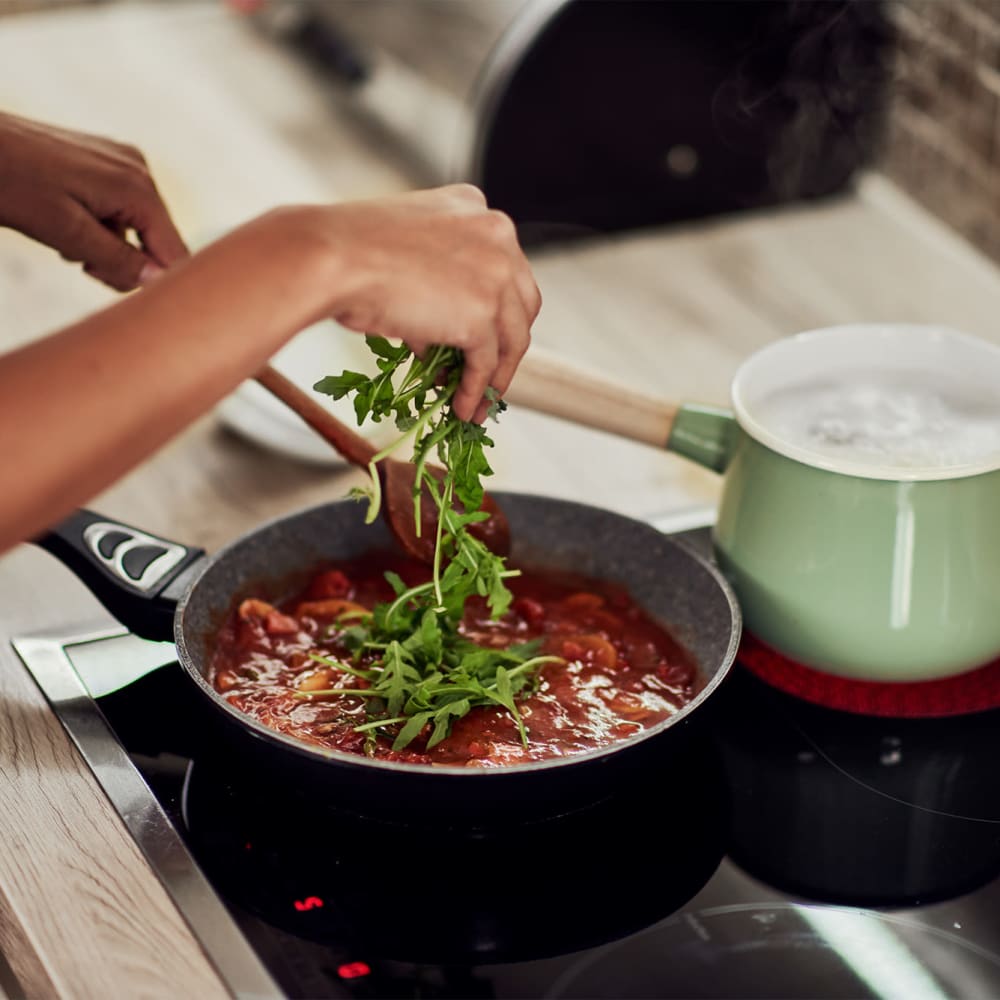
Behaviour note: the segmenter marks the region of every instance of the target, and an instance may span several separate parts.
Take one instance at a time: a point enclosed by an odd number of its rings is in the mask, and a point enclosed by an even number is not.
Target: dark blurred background
[[[159,0],[171,6],[220,4],[242,11],[275,41],[296,51],[328,87],[340,113],[353,114],[395,147],[401,168],[417,185],[462,176],[485,186],[492,200],[517,216],[526,235],[542,240],[756,208],[833,194],[848,187],[860,168],[874,166],[982,250],[1000,261],[1000,4],[995,0],[500,0]],[[110,5],[134,0],[0,0],[0,15],[49,8]],[[439,105],[457,119],[448,145],[413,112],[415,99],[426,108]]]
[[[491,203],[513,215],[529,242],[672,222],[828,195],[842,190],[859,168],[875,160],[884,133],[894,50],[894,27],[883,3],[721,0],[584,0],[577,2],[482,3],[384,3],[272,2],[260,5],[260,22],[310,61],[318,72],[360,94],[374,89],[388,54],[464,104],[470,117],[461,146],[452,153],[451,175],[483,186]]]

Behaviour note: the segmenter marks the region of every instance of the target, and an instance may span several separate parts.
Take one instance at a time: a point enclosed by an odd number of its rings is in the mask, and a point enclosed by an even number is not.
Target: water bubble
[[[750,413],[762,426],[788,444],[828,457],[865,465],[905,469],[921,468],[934,469],[1000,460],[1000,405],[989,397],[969,391],[962,392],[936,380],[932,373],[887,373],[846,372],[834,379],[815,379],[776,390],[754,403]]]

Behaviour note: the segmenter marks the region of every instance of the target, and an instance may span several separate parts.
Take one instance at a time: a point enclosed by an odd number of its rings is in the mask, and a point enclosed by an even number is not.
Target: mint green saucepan
[[[738,592],[747,631],[773,648],[806,665],[834,674],[879,681],[925,680],[961,673],[1000,656],[1000,347],[948,329],[903,325],[855,325],[814,331],[781,340],[755,353],[740,367],[732,383],[731,409],[666,403],[583,372],[535,349],[528,353],[507,396],[508,401],[675,451],[724,475],[714,539],[717,558]]]

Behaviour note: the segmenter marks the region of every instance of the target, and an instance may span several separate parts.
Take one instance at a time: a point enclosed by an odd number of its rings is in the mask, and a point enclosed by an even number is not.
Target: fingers
[[[525,308],[528,318],[529,329],[540,312],[542,304],[542,296],[526,260],[515,274],[515,282]]]
[[[122,234],[104,225],[82,206],[72,201],[66,201],[64,209],[64,217],[59,240],[50,241],[54,247],[66,260],[83,263],[85,272],[119,291],[129,291],[156,276],[163,269],[139,249],[131,245]]]
[[[513,282],[502,294],[495,321],[483,330],[480,338],[471,338],[471,344],[463,348],[465,362],[462,381],[453,402],[454,411],[463,419],[483,422],[493,402],[484,396],[488,387],[502,397],[509,386],[520,361],[530,345],[530,328],[538,310],[533,306],[531,310],[526,306],[519,288]]]
[[[91,192],[92,200],[76,205],[90,220],[77,219],[73,227],[75,247],[70,259],[81,260],[87,273],[120,291],[129,291],[153,279],[170,266],[187,257],[189,253],[162,200],[140,154],[136,151],[135,167],[114,194]],[[136,247],[126,239],[129,230],[134,231],[140,245]]]
[[[466,421],[476,419],[480,421],[485,418],[485,410],[482,406],[486,391],[497,368],[498,355],[497,342],[492,335],[474,338],[474,342],[463,350],[464,364],[461,382],[452,400],[452,409],[459,418]],[[482,416],[478,416],[478,411],[483,408]]]
[[[87,272],[119,290],[128,290],[189,254],[157,190],[147,163],[139,149],[110,140],[0,113],[0,225],[9,226],[52,247],[68,259],[81,262]],[[133,234],[138,237],[138,248],[125,237]]]
[[[514,291],[508,294],[508,307],[502,315],[503,323],[500,342],[498,370],[491,384],[502,395],[507,391],[519,364],[531,343],[531,328],[540,311],[542,302],[541,294],[526,262],[515,271],[513,286]]]
[[[133,230],[148,261],[164,269],[188,257],[189,252],[180,235],[157,188],[143,154],[136,148],[116,143],[106,143],[111,149],[85,184],[80,184],[75,196],[81,205],[107,227],[123,234],[128,230]]]
[[[484,394],[489,386],[502,396],[509,386],[520,361],[530,344],[530,329],[541,307],[541,296],[519,244],[513,221],[504,213],[487,209],[482,191],[470,185],[455,185],[448,189],[450,195],[480,217],[487,242],[492,246],[492,260],[484,258],[481,270],[484,276],[483,303],[492,320],[480,328],[478,334],[471,334],[462,346],[465,364],[461,383],[453,400],[453,409],[461,419],[483,422],[492,403]]]
[[[450,199],[464,211],[480,213],[487,207],[486,197],[481,189],[470,183],[456,183],[439,188],[431,192],[435,197],[444,197]]]
[[[79,200],[100,220],[113,220],[114,227],[120,231],[130,228],[134,230],[146,255],[164,269],[189,256],[189,252],[172,220],[141,153],[130,147],[116,147],[129,163],[127,168],[118,167],[117,177],[105,178],[100,188],[85,193]]]
[[[541,296],[527,262],[521,252],[512,221],[500,213],[493,213],[501,216],[503,222],[497,224],[512,260],[511,273],[501,290],[496,327],[492,332],[497,341],[497,367],[488,378],[488,384],[501,396],[506,392],[531,341],[531,327],[540,310]],[[476,405],[472,420],[482,422],[487,415],[492,402],[488,399],[481,399]]]
[[[518,293],[512,290],[506,294],[501,320],[501,334],[498,353],[498,365],[490,384],[501,396],[507,391],[519,363],[530,343],[530,327],[534,317],[530,315]]]
[[[331,312],[346,326],[401,339],[419,354],[422,348],[437,343],[461,349],[464,359],[463,375],[452,401],[453,412],[462,420],[484,420],[489,404],[484,397],[489,385],[502,394],[508,387],[530,342],[530,330],[542,300],[510,217],[488,207],[482,191],[472,185],[462,184],[327,209],[323,217],[335,226],[337,253],[352,273],[351,281],[341,283],[341,297]]]
[[[153,259],[165,268],[189,256],[189,252],[154,185],[151,181],[148,189],[137,204],[127,211],[144,248]]]

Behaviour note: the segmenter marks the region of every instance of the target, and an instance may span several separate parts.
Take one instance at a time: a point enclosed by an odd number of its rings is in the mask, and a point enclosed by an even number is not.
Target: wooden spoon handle
[[[271,366],[266,366],[255,378],[260,384],[287,405],[326,440],[345,458],[354,464],[366,467],[378,450],[368,440],[335,417],[315,399]]]
[[[678,409],[677,405],[637,391],[633,388],[607,379],[600,375],[577,366],[554,354],[533,345],[524,357],[504,398],[510,403],[661,448],[666,446]]]

